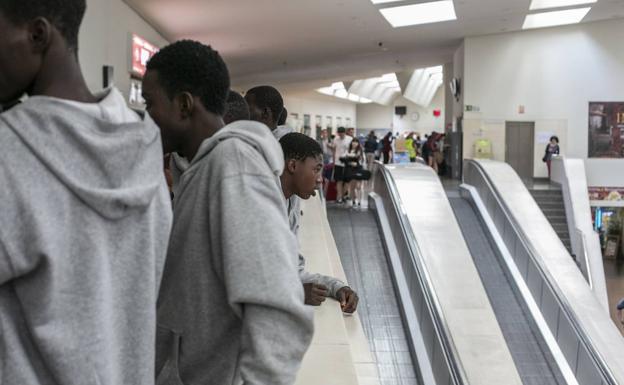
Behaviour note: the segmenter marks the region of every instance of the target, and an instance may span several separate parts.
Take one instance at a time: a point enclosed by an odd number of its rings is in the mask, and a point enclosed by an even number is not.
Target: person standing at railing
[[[559,155],[560,153],[559,140],[557,136],[551,136],[550,140],[546,147],[544,156],[542,160],[546,163],[548,170],[548,176],[550,179],[551,173],[551,163],[553,155]]]
[[[315,189],[321,182],[321,172],[323,168],[321,146],[314,140],[303,134],[297,133],[292,133],[286,135],[279,140],[284,154],[285,167],[280,179],[283,194],[287,202],[289,224],[291,232],[297,235],[300,226],[301,214],[300,204],[302,199],[306,200],[315,194]],[[340,302],[342,311],[349,314],[355,312],[359,299],[355,291],[336,278],[319,274],[311,273],[305,270],[305,258],[300,252],[298,265],[300,278],[304,288],[305,304],[315,306],[319,306],[325,301],[326,297],[331,297]],[[353,143],[360,143],[354,139]]]

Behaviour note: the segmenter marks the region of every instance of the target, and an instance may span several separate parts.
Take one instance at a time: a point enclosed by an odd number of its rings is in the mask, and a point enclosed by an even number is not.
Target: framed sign
[[[591,158],[624,158],[624,102],[589,102],[589,129],[588,156]]]

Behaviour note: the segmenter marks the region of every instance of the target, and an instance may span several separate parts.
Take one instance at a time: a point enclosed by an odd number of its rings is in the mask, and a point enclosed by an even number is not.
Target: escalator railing
[[[453,214],[439,179],[431,169],[421,164],[385,167],[379,163],[373,168],[371,200],[377,211],[384,211],[399,255],[399,264],[409,290],[409,303],[413,305],[412,313],[417,319],[411,321],[421,334],[433,376],[436,384],[466,385],[471,384],[521,384],[520,379],[480,280]],[[443,261],[445,256],[434,255],[434,246],[428,242],[424,250],[418,242],[427,242],[422,232],[417,237],[412,226],[413,212],[409,214],[403,200],[412,198],[426,200],[432,197],[430,206],[440,205],[441,215],[447,215],[452,224],[451,239],[445,239],[456,250],[449,260],[462,261],[462,279],[466,282],[455,281],[450,277],[457,277],[454,267],[448,266],[449,276],[444,278],[439,265],[435,267],[433,277],[430,268],[432,263]],[[452,288],[464,285],[465,292]],[[421,367],[423,357],[416,357]],[[416,175],[412,181],[410,175]],[[420,195],[411,194],[419,191]]]
[[[581,273],[569,256],[567,251],[520,179],[510,166],[501,162],[477,160],[467,160],[464,164],[464,183],[475,187],[489,215],[493,220],[533,297],[579,384],[605,384],[609,385],[624,384],[624,340],[605,312]]]

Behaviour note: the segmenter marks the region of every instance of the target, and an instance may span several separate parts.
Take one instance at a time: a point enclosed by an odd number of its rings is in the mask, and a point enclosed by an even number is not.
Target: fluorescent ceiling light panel
[[[530,10],[538,10],[543,9],[565,7],[595,3],[599,0],[532,0],[530,7]]]
[[[591,7],[577,9],[531,14],[526,17],[523,27],[523,29],[529,29],[547,27],[558,26],[579,23],[581,22],[591,9]]]
[[[401,1],[405,1],[403,0],[371,0],[373,4],[382,4],[396,2]]]
[[[427,24],[452,20],[457,20],[453,2],[452,0],[439,1],[401,6],[380,9],[381,13],[394,28],[415,25]]]

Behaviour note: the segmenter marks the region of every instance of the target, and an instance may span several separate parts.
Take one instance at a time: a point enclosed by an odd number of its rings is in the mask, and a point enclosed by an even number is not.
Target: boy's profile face
[[[176,102],[169,97],[161,84],[158,71],[147,70],[143,80],[143,97],[146,102],[146,110],[159,128],[160,128],[163,145],[164,154],[180,151],[184,136],[184,130],[179,121],[179,109],[176,108]]]
[[[42,62],[42,55],[39,47],[44,44],[40,39],[47,39],[49,34],[46,30],[46,24],[39,20],[18,25],[11,22],[5,13],[0,9],[0,104],[5,104],[16,100],[29,91],[40,70]],[[51,25],[47,24],[48,30]]]
[[[304,160],[289,160],[288,165],[289,171],[293,174],[295,189],[294,193],[301,198],[305,200],[310,198],[314,194],[317,187],[322,181],[321,177],[323,168],[323,163],[322,156],[315,157],[309,157]]]

